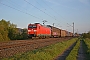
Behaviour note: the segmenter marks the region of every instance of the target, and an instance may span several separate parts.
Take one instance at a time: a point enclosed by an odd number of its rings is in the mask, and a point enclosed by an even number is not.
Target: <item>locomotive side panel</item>
[[[40,37],[44,37],[51,36],[51,29],[49,27],[41,26],[40,27],[38,30],[38,36]]]

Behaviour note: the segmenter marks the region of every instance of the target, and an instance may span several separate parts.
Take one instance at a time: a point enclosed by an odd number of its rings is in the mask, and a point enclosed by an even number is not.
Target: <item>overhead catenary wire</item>
[[[24,13],[33,17],[37,19],[38,19],[45,20],[43,19],[42,19],[31,14],[20,10],[10,6],[1,2],[0,1],[1,4],[10,8],[18,11],[22,13]]]
[[[6,0],[6,1],[14,6],[16,6],[18,8],[22,7],[23,9],[27,11],[28,10],[24,8],[15,2],[14,2],[11,0]]]
[[[24,0],[24,1],[32,6],[45,14],[52,18],[56,20],[56,19],[48,14],[44,11],[35,6],[26,0]]]
[[[15,2],[14,2],[11,0],[6,2],[8,2],[8,3],[15,7],[16,7],[20,10],[22,11],[23,10],[27,12],[28,13],[32,12],[30,11],[29,11],[25,8]],[[37,17],[35,17],[41,20],[45,20],[42,18],[42,19]],[[21,6],[22,8],[23,9],[19,9]],[[32,15],[32,14],[31,13],[31,15]],[[34,16],[34,15],[33,14],[33,16]]]
[[[35,0],[37,4],[38,3],[40,6],[45,7],[43,6],[38,2]],[[51,16],[52,14],[48,11]],[[57,20],[54,15],[53,17]],[[46,7],[45,10],[46,11],[47,11]]]
[[[46,6],[47,4],[47,8],[48,7],[56,14],[60,16],[65,20],[67,20],[58,13],[51,7],[46,3],[42,0],[43,1]]]
[[[40,19],[40,20],[45,20],[45,19],[42,19],[35,16],[29,13],[27,11],[25,12],[25,11],[23,11],[21,9],[17,8],[18,6],[21,6],[17,4],[11,0],[11,1],[6,1],[9,2],[10,5],[7,4],[5,4],[1,2],[1,4],[8,7],[18,11],[24,13],[33,17],[37,18],[37,19]],[[50,15],[43,11],[44,11],[36,7],[39,11],[42,11],[43,13],[56,20],[57,19],[49,15]],[[24,10],[27,10],[27,9],[23,8]],[[13,8],[12,6],[14,6]],[[12,5],[12,6],[9,6]],[[35,7],[35,6],[33,5]],[[17,7],[15,8],[15,7]]]
[[[11,1],[7,1],[10,2],[10,5],[4,4],[3,5],[7,5],[10,8],[14,9],[15,10],[19,11],[20,12],[27,14],[27,15],[30,15],[38,19],[40,19],[40,20],[45,20],[45,19],[41,19],[41,18],[37,17],[27,12],[27,11],[25,11],[25,10],[28,10],[24,8],[21,10],[21,9],[18,8],[17,7],[19,7],[19,6],[21,7],[19,4],[17,4],[11,0]],[[53,17],[51,15],[48,14],[46,12],[33,5],[34,5],[27,1],[27,0],[23,0],[25,1],[34,7],[45,14],[54,19],[54,20],[58,20],[55,18],[55,16]],[[11,7],[10,5],[12,5]],[[13,8],[12,6],[14,6]],[[23,12],[22,10],[24,10]],[[16,6],[16,9],[15,6]],[[39,4],[38,2],[37,2]]]

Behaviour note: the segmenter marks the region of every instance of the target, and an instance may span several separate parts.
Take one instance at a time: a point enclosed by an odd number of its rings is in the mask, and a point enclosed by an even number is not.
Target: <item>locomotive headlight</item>
[[[28,30],[28,32],[31,32],[31,30]]]
[[[37,30],[34,30],[35,33]]]

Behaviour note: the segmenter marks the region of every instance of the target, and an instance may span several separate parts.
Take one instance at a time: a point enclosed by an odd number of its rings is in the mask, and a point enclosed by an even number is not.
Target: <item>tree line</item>
[[[84,33],[81,35],[85,38],[90,38],[90,31],[88,33]]]
[[[0,21],[0,41],[5,41],[14,40],[27,39],[27,29],[22,29],[16,27],[18,26],[12,23],[9,22],[11,21],[7,21],[3,19],[1,20]]]

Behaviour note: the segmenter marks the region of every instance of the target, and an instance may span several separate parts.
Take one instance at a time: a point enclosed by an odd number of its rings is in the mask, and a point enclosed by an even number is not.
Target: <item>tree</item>
[[[15,40],[14,39],[16,40],[16,34],[17,36],[18,32],[16,29],[16,25],[12,23],[12,24],[9,25],[8,32],[8,36],[11,40]]]
[[[84,33],[81,35],[85,38],[90,38],[90,31],[88,33]]]
[[[27,39],[27,35],[28,37],[27,33],[27,29],[25,27],[23,30],[23,34],[22,32],[23,39]]]
[[[27,29],[25,29],[17,28],[17,25],[16,25],[12,23],[9,22],[11,21],[5,21],[3,18],[0,22],[0,41],[5,41],[12,40],[25,39],[27,38]]]
[[[3,18],[0,22],[0,41],[6,41],[10,40],[8,37],[8,26],[9,22],[6,22]]]

